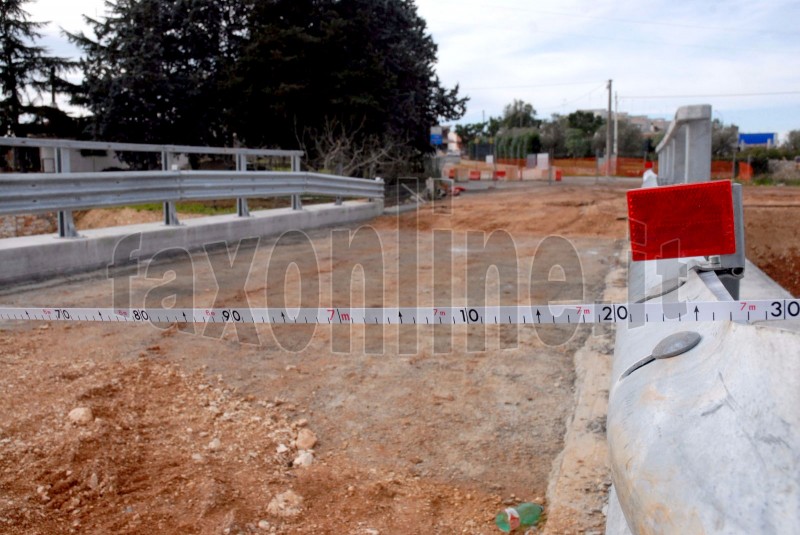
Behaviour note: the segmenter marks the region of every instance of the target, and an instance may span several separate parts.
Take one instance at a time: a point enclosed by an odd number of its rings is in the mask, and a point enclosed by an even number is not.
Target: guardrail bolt
[[[669,358],[680,355],[692,349],[700,343],[702,337],[699,333],[692,331],[682,331],[673,334],[665,338],[660,342],[656,346],[653,350],[651,356],[656,359],[660,359]]]

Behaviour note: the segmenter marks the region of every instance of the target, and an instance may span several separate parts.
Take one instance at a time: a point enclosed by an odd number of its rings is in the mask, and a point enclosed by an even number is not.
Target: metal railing
[[[711,162],[711,105],[694,105],[679,108],[663,139],[655,150],[658,154],[659,172],[658,185],[663,185],[694,182],[704,182],[710,180]]]
[[[384,185],[382,181],[300,172],[301,151],[118,143],[24,138],[0,138],[0,147],[30,147],[53,151],[54,173],[20,173],[0,174],[0,215],[46,212],[58,212],[58,233],[60,237],[77,237],[72,215],[73,210],[112,207],[157,202],[163,203],[163,221],[165,225],[178,225],[175,202],[190,201],[236,199],[239,217],[249,217],[248,198],[291,196],[293,210],[302,210],[301,195],[333,196],[339,204],[344,197],[369,198],[384,198]],[[161,161],[162,171],[70,172],[75,152],[80,150],[158,153]],[[176,157],[181,154],[229,155],[235,157],[236,171],[186,171],[171,170]],[[248,158],[281,157],[290,159],[291,171],[248,171]]]

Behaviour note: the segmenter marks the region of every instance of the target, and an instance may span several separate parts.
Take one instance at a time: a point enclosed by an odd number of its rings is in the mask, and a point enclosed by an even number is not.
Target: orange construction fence
[[[561,168],[563,174],[567,176],[595,176],[598,172],[597,160],[593,158],[574,158],[572,159],[554,159],[553,163],[555,167]],[[604,170],[601,166],[599,169],[600,174],[605,174]]]
[[[518,159],[498,159],[496,165],[478,161],[463,160],[458,164],[445,167],[445,176],[458,180],[521,180],[526,166],[526,160]],[[598,165],[596,158],[576,158],[574,159],[554,159],[552,163],[554,168],[558,169],[563,176],[604,176],[606,172],[604,164]],[[610,174],[614,176],[631,177],[641,177],[645,170],[645,161],[640,158],[616,158],[611,161]],[[711,179],[733,179],[733,161],[711,161]],[[744,162],[737,162],[737,179],[748,182],[753,176],[752,166]],[[658,173],[658,162],[656,161],[653,168],[654,172]]]
[[[711,161],[711,179],[733,179],[733,161]],[[745,162],[737,162],[738,170],[736,178],[742,181],[748,181],[752,179],[753,173],[752,166]]]

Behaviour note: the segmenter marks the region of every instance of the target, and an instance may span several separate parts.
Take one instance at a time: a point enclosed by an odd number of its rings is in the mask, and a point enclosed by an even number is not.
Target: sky
[[[652,0],[416,0],[417,8],[439,48],[437,71],[444,86],[459,85],[462,94],[470,97],[466,114],[458,123],[471,123],[502,114],[504,106],[517,98],[533,104],[539,118],[549,118],[553,113],[567,114],[578,109],[596,109],[608,107],[607,80],[613,80],[612,89],[620,112],[670,119],[681,105],[711,104],[714,118],[738,125],[741,132],[775,132],[781,135],[800,126],[800,2],[781,0]],[[25,6],[35,20],[50,21],[43,44],[57,55],[77,56],[78,52],[60,33],[60,28],[73,32],[85,28],[81,15],[103,16],[104,0],[35,0]]]

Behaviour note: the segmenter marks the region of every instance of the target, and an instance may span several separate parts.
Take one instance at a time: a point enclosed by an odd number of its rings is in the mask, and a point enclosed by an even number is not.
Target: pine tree
[[[73,67],[73,63],[64,58],[47,55],[47,48],[34,44],[42,36],[40,29],[47,23],[30,21],[30,15],[22,7],[30,0],[3,0],[0,4],[0,89],[2,96],[0,103],[0,135],[24,136],[29,133],[47,131],[47,126],[58,125],[56,135],[63,129],[69,129],[71,123],[66,115],[55,108],[55,97],[57,93],[70,91],[71,86],[60,76]],[[39,100],[45,92],[50,92],[51,106],[41,104]],[[26,115],[29,120],[22,122]]]
[[[456,119],[464,115],[466,99],[458,96],[458,88],[448,89],[443,87],[435,72],[437,48],[412,0],[274,0],[257,3],[250,21],[250,41],[238,66],[239,123],[242,134],[249,144],[287,145],[297,138],[313,137],[334,123],[363,138],[379,138],[420,154],[429,150],[429,128],[442,120]]]
[[[236,0],[118,0],[107,3],[108,15],[99,20],[85,17],[94,35],[74,34],[69,37],[85,52],[80,64],[84,77],[80,102],[93,113],[90,133],[93,137],[118,141],[150,142],[215,145],[229,143],[232,134],[226,126],[225,76],[238,55],[237,48],[242,45],[244,24],[243,3]]]
[[[100,20],[87,19],[93,35],[78,34],[70,37],[86,53],[80,64],[84,74],[82,102],[92,113],[92,136],[114,140],[196,144],[230,144],[236,139],[250,146],[302,147],[315,154],[325,150],[314,142],[325,134],[343,133],[356,154],[369,145],[373,154],[384,153],[388,144],[417,155],[429,150],[428,131],[440,118],[455,119],[463,115],[466,99],[458,96],[458,88],[444,89],[435,72],[437,48],[411,0],[108,0],[106,16]]]

